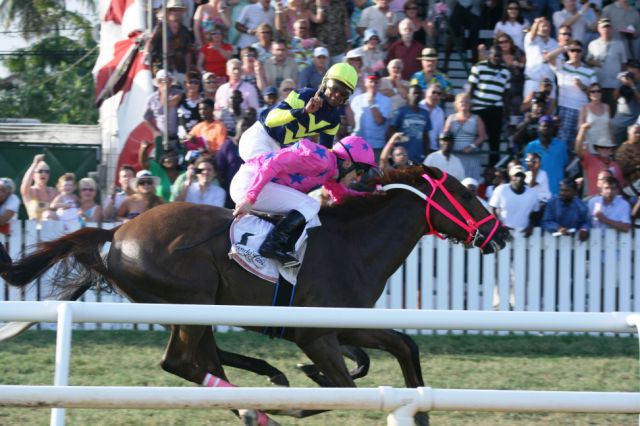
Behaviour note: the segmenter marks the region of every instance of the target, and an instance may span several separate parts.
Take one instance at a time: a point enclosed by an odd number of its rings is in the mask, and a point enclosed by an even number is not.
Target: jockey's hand
[[[237,217],[242,216],[248,214],[251,210],[253,206],[248,200],[245,199],[243,200],[237,204],[233,212],[233,215]]]
[[[320,95],[320,89],[319,89],[314,96],[310,99],[309,100],[305,106],[305,112],[309,114],[310,113],[314,113],[318,111],[322,106],[324,101],[323,100]]]

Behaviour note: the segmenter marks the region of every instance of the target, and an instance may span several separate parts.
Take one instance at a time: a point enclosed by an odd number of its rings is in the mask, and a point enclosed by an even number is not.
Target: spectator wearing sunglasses
[[[548,55],[548,59],[556,75],[558,84],[558,113],[560,120],[560,127],[558,131],[558,138],[565,141],[568,145],[575,141],[577,134],[580,109],[589,102],[589,88],[592,84],[597,83],[597,78],[594,70],[584,65],[582,61],[583,55],[583,43],[577,40],[573,40],[566,47],[557,49]],[[561,58],[555,59],[562,49],[568,53],[569,59],[565,62]]]
[[[43,213],[48,209],[51,202],[57,195],[56,189],[47,185],[51,174],[49,165],[44,160],[45,154],[39,154],[34,156],[32,163],[26,171],[21,184],[20,191],[22,200],[26,207],[29,219],[40,219]]]
[[[591,2],[587,1],[578,9],[577,4],[577,0],[562,0],[563,9],[554,13],[552,18],[554,26],[559,33],[563,26],[565,26],[571,29],[573,39],[585,43],[585,36],[587,31],[594,28],[597,20],[595,14],[589,13],[591,8]]]
[[[231,58],[233,49],[231,45],[223,42],[224,32],[222,26],[216,25],[206,33],[206,41],[199,50],[197,58],[197,69],[202,73],[207,72],[211,72],[217,75],[224,75],[227,60]]]
[[[79,198],[79,207],[80,223],[84,226],[87,222],[98,223],[102,223],[102,206],[96,202],[97,191],[98,189],[96,182],[91,177],[86,177],[79,180],[78,184]]]
[[[251,45],[256,51],[258,55],[258,61],[264,64],[266,60],[272,56],[271,50],[271,46],[273,41],[273,29],[268,23],[263,23],[256,28],[258,41]]]
[[[131,179],[130,184],[131,188],[135,192],[126,198],[123,202],[117,214],[117,220],[122,221],[127,221],[132,219],[144,212],[156,206],[164,203],[164,200],[156,194],[156,188],[160,183],[160,178],[152,175],[149,170],[142,170],[137,173],[135,178]]]
[[[184,140],[187,135],[191,130],[201,119],[198,110],[198,105],[201,100],[200,91],[200,73],[197,71],[191,71],[187,73],[185,81],[185,91],[182,95],[182,98],[178,106],[177,112],[178,116],[178,128],[177,135],[180,140]]]

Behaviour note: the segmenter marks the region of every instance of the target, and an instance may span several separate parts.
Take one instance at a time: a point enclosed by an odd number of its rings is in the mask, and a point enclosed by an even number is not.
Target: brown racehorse
[[[105,278],[110,286],[134,302],[147,303],[219,304],[234,305],[271,305],[273,289],[271,285],[247,272],[228,257],[230,246],[228,231],[232,218],[231,210],[186,203],[174,203],[156,207],[114,230],[86,228],[42,245],[36,252],[13,264],[6,252],[0,254],[0,275],[13,286],[25,286],[62,259],[73,261],[94,276],[71,281],[55,281],[61,299],[73,299],[86,290],[96,275]],[[305,260],[299,273],[294,306],[371,308],[383,291],[387,280],[403,262],[423,235],[437,233],[470,246],[477,246],[485,253],[491,253],[505,247],[508,232],[462,184],[435,168],[414,167],[401,171],[389,171],[380,184],[402,184],[386,191],[348,199],[341,204],[321,209],[321,227],[310,230]],[[397,357],[407,387],[424,386],[417,345],[407,336],[392,330],[350,330],[287,328],[283,337],[296,343],[324,376],[327,384],[338,387],[355,387],[341,353],[341,345],[382,349]],[[226,379],[211,326],[174,325],[160,366],[165,370],[199,385],[207,376]],[[100,256],[100,247],[109,241],[111,245],[105,261]],[[415,418],[419,424],[428,424],[427,414],[419,413]],[[298,410],[285,413],[302,417],[316,412]],[[260,332],[262,327],[249,328]]]

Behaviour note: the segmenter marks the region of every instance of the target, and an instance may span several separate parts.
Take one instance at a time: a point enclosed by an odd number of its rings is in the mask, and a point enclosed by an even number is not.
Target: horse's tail
[[[105,264],[100,254],[101,247],[106,243],[112,241],[114,230],[110,230],[95,228],[84,228],[55,240],[41,243],[36,251],[14,263],[0,243],[0,276],[12,286],[24,287],[42,275],[53,266],[58,263],[64,261],[66,267],[60,269],[52,280],[53,294],[58,300],[76,300],[98,280],[108,278],[108,272]]]

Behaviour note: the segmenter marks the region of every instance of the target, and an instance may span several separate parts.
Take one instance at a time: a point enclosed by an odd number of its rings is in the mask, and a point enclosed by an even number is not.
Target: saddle
[[[259,212],[252,212],[252,214],[234,219],[230,227],[230,233],[231,247],[228,256],[249,272],[271,283],[278,283],[280,276],[290,283],[295,286],[297,279],[297,274],[304,259],[304,254],[306,250],[307,234],[308,229],[322,225],[318,216],[309,221],[295,245],[295,254],[301,264],[293,267],[285,267],[275,260],[266,258],[259,254],[258,250],[268,234],[275,225],[283,216],[267,214]]]

